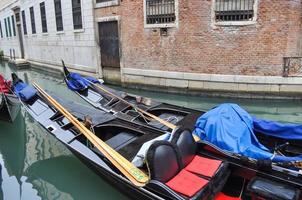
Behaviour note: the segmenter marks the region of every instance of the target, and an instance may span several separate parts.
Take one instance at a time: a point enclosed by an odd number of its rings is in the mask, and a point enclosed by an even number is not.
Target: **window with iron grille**
[[[0,33],[2,39],[3,37],[2,26],[2,22],[0,20]]]
[[[72,7],[73,17],[73,21],[74,29],[82,29],[82,22],[81,5],[81,0],[72,0]]]
[[[12,37],[11,25],[10,21],[10,17],[7,17],[7,22],[8,26],[7,24],[8,27],[9,37]]]
[[[252,21],[254,17],[254,1],[256,0],[216,0],[215,3],[215,17],[217,22],[224,21]]]
[[[42,33],[46,33],[47,31],[47,22],[46,15],[45,6],[45,2],[41,2],[43,3],[40,3],[40,7],[41,19],[42,29]]]
[[[12,23],[13,35],[16,36],[15,22],[15,19],[13,14],[11,17]]]
[[[27,28],[26,23],[25,12],[23,9],[22,14],[22,19],[23,29],[24,35],[27,35]]]
[[[173,0],[145,0],[146,6],[145,4],[146,10],[146,24],[163,24],[174,23],[176,19],[175,8],[175,1]]]
[[[30,7],[30,15],[32,30],[32,34],[35,34],[36,32],[35,22],[34,9],[33,7]]]
[[[62,15],[61,0],[54,0],[55,11],[56,25],[57,31],[63,31],[63,22]]]

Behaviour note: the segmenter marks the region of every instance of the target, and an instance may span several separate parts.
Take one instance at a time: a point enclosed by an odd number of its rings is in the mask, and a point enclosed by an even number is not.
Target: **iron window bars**
[[[222,21],[252,21],[254,16],[254,0],[216,0],[215,5],[215,17],[217,22]]]
[[[176,18],[175,13],[175,1],[173,0],[146,0],[146,23],[149,24],[161,24],[174,23]]]

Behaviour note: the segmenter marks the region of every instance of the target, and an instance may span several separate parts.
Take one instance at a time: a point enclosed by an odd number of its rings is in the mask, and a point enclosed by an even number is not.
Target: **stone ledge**
[[[46,68],[50,70],[59,71],[63,71],[62,65],[54,64],[43,63],[31,60],[28,61],[31,63],[32,68],[42,69],[39,67],[43,67],[43,71]],[[96,77],[96,69],[92,68],[84,67],[86,68],[80,67],[73,67],[71,66],[67,63],[65,63],[70,71],[73,72],[77,72],[87,76],[91,76]]]
[[[211,75],[187,73],[169,72],[154,70],[143,70],[124,68],[122,71],[122,84],[130,87],[134,86],[142,88],[154,88],[154,90],[160,88],[169,92],[174,91],[177,93],[202,94],[208,93],[211,94],[217,93],[221,96],[244,98],[252,98],[281,99],[285,98],[292,99],[302,99],[302,78],[293,78],[273,77],[274,79],[268,81],[267,77],[263,77],[222,75]]]
[[[135,69],[133,68],[122,68],[122,74],[127,75],[134,75],[139,76],[154,77],[170,79],[174,79],[198,81],[209,81],[213,82],[232,83],[238,83],[263,84],[271,84],[298,85],[302,84],[302,77],[292,77],[270,76],[258,76],[236,75],[231,75],[211,74],[195,73],[179,72],[175,72],[156,70]]]

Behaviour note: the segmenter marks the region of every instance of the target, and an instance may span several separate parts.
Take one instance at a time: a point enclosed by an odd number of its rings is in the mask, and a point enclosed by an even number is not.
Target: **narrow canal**
[[[98,176],[81,162],[65,147],[50,135],[22,110],[14,123],[12,124],[0,122],[0,164],[2,167],[0,179],[0,184],[2,176],[2,184],[0,190],[0,198],[11,200],[14,199],[29,199],[33,200],[38,199],[54,199],[61,200],[76,199],[80,200],[95,199],[128,199],[122,194]],[[233,102],[239,104],[252,114],[260,117],[285,122],[302,123],[302,102],[298,101],[280,100],[276,101],[270,100],[259,100],[194,97],[186,95],[176,95],[136,90],[126,90],[130,92],[162,101],[197,109],[206,110],[222,102]],[[0,63],[0,71],[6,78],[10,78],[11,72],[15,72],[24,80],[29,83],[36,82],[44,88],[61,96],[81,103],[86,104],[83,100],[67,89],[63,82],[61,73],[51,73],[35,69],[17,70],[13,67],[9,67],[6,63]]]

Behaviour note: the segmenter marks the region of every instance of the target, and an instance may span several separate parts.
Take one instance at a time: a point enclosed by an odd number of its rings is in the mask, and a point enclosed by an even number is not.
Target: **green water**
[[[22,110],[13,124],[0,122],[0,159],[2,183],[0,190],[0,197],[10,200],[19,199],[54,199],[58,200],[73,199],[85,200],[94,199],[128,199],[122,194],[97,175],[76,158],[72,153],[40,126],[27,114]],[[165,102],[202,110],[206,110],[222,102],[233,102],[239,104],[253,114],[259,117],[287,122],[302,123],[302,102],[298,101],[247,100],[194,97],[186,95],[176,95],[135,90],[126,90],[133,93],[149,97]],[[83,100],[67,89],[63,83],[61,74],[57,73],[49,73],[38,70],[29,69],[16,71],[14,67],[9,67],[5,62],[0,65],[0,71],[6,78],[10,78],[11,72],[16,72],[21,78],[27,82],[36,82],[41,86],[46,89],[56,93],[60,96],[85,104]]]

